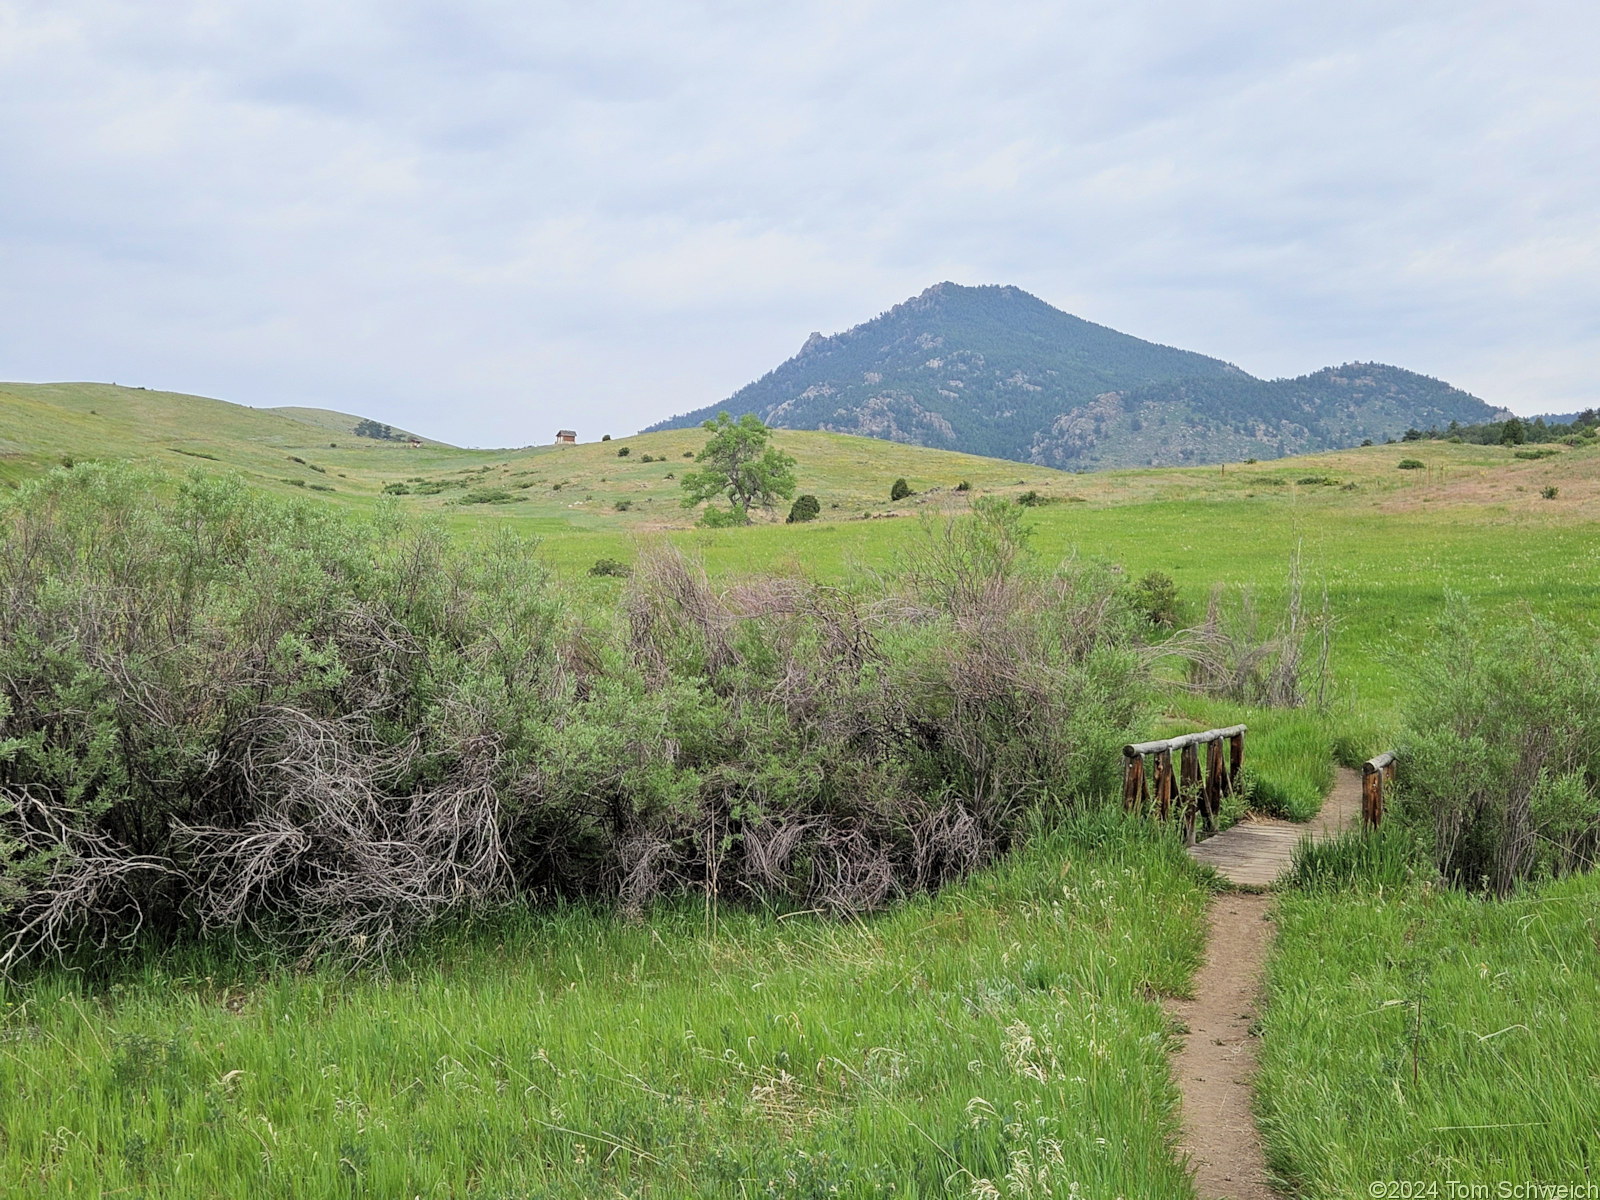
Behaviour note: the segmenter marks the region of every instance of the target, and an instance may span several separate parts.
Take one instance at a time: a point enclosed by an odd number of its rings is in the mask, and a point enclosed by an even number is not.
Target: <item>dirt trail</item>
[[[1170,1003],[1169,1009],[1190,1030],[1173,1066],[1182,1096],[1183,1133],[1179,1149],[1190,1157],[1200,1200],[1276,1200],[1268,1181],[1262,1145],[1252,1114],[1252,1083],[1256,1062],[1256,1040],[1250,1031],[1259,1004],[1264,968],[1274,930],[1269,920],[1271,901],[1267,895],[1233,892],[1218,896],[1212,905],[1206,958],[1195,979],[1195,999]],[[1308,831],[1317,839],[1335,833],[1360,816],[1360,775],[1340,768],[1334,788],[1317,817],[1305,825],[1279,821],[1247,821],[1199,845],[1190,852],[1240,885],[1267,886],[1291,863],[1294,844]]]

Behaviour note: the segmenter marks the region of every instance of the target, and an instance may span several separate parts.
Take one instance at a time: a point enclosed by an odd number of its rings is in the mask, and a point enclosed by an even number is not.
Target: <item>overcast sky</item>
[[[724,397],[795,352],[809,332],[846,329],[938,281],[1015,284],[1070,312],[1133,334],[1221,357],[1268,378],[1369,358],[1425,371],[1526,414],[1600,403],[1600,6],[1588,3],[1039,3],[480,3],[0,3],[0,378],[116,380],[258,404],[306,404],[354,411],[464,445],[548,442],[557,426],[618,434]]]

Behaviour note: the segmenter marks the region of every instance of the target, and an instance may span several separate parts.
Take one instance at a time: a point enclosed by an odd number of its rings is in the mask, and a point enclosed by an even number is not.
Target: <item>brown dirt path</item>
[[[1252,1103],[1257,1044],[1250,1029],[1257,1013],[1266,959],[1275,929],[1270,921],[1271,898],[1266,895],[1232,891],[1218,896],[1212,904],[1206,958],[1195,979],[1195,999],[1170,1003],[1169,1009],[1190,1031],[1173,1065],[1182,1096],[1183,1133],[1180,1148],[1193,1167],[1200,1200],[1277,1200],[1268,1178],[1260,1137],[1253,1120]],[[1360,775],[1340,768],[1334,790],[1315,819],[1304,825],[1278,821],[1249,821],[1204,842],[1190,852],[1235,882],[1249,886],[1268,886],[1291,861],[1294,844],[1307,832],[1320,839],[1343,828],[1360,814]],[[1223,853],[1202,854],[1203,849],[1237,832]],[[1263,837],[1260,826],[1274,827]]]

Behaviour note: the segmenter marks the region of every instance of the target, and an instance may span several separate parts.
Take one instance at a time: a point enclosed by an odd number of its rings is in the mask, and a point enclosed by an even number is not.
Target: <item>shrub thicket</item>
[[[909,497],[914,494],[907,480],[903,477],[895,480],[890,489],[890,499],[893,503]]]
[[[1049,575],[1024,566],[1015,506],[980,502],[974,515],[928,523],[893,586],[858,595],[788,577],[748,579],[721,591],[668,546],[643,552],[617,612],[579,617],[519,539],[465,547],[389,508],[367,522],[265,497],[237,482],[197,476],[176,488],[125,469],[88,465],[29,484],[0,514],[0,920],[10,941],[6,960],[153,927],[170,932],[253,929],[316,950],[376,953],[439,917],[523,896],[599,896],[633,906],[685,889],[852,911],[958,876],[1005,848],[1033,811],[1111,792],[1140,691],[1140,666],[1126,639],[1131,614],[1108,572],[1076,567]]]
[[[1600,651],[1537,619],[1515,630],[1489,629],[1456,604],[1443,622],[1436,643],[1419,662],[1417,686],[1407,713],[1409,732],[1402,757],[1402,818],[1430,828],[1439,872],[1456,884],[1505,894],[1522,880],[1589,867],[1600,850]]]

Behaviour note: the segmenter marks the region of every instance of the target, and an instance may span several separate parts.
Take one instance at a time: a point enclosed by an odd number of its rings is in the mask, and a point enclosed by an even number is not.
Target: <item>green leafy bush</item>
[[[1559,494],[1559,488],[1554,485],[1546,485],[1541,490],[1541,498],[1548,500],[1553,500],[1557,498]]]
[[[506,719],[511,695],[555,671],[550,632],[556,616],[538,567],[516,543],[457,552],[430,527],[343,521],[316,507],[275,502],[235,481],[196,476],[178,487],[124,468],[82,468],[35,482],[1,512],[0,577],[10,601],[0,615],[0,897],[11,956],[125,933],[139,925],[277,929],[308,944],[374,951],[445,909],[482,903],[505,889],[506,859],[497,795],[512,785],[522,736]]]
[[[622,446],[616,452],[618,458],[630,456],[631,448],[626,446]]]
[[[895,480],[891,487],[889,497],[892,502],[897,502],[914,494],[906,479],[902,477]]]
[[[821,509],[819,500],[815,495],[807,494],[801,494],[794,502],[788,515],[786,523],[801,523],[815,520],[820,514]]]
[[[411,494],[411,489],[405,482],[394,482],[385,484],[382,490],[384,494],[391,495],[406,495]]]
[[[1151,626],[1168,629],[1176,627],[1181,619],[1181,603],[1176,584],[1169,574],[1158,571],[1151,571],[1134,584],[1132,590],[1133,604]]]
[[[1427,829],[1440,873],[1453,883],[1505,894],[1522,880],[1573,871],[1592,863],[1600,849],[1600,651],[1537,619],[1512,628],[1489,628],[1456,603],[1442,622],[1434,645],[1419,659],[1417,685],[1406,714],[1408,731],[1402,750],[1400,817]]]
[[[726,510],[709,504],[702,512],[697,523],[704,528],[713,529],[742,527],[751,523],[748,512],[742,505],[735,504]]]
[[[620,560],[614,558],[602,557],[593,564],[587,572],[590,576],[623,578],[632,577],[632,568]]]
[[[1397,467],[1401,470],[1415,470],[1424,469],[1426,465],[1423,461],[1412,458],[1404,458],[1398,462]]]

